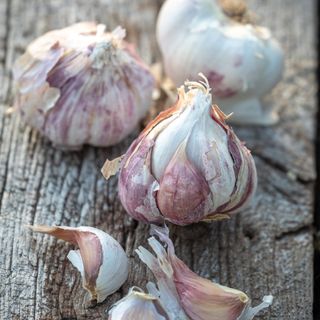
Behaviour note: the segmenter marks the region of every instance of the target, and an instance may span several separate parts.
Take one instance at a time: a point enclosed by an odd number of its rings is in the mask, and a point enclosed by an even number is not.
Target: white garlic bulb
[[[128,259],[121,245],[113,238],[108,234],[96,228],[90,227],[79,227],[75,228],[63,226],[41,226],[36,225],[29,227],[34,231],[51,235],[69,242],[78,246],[79,250],[71,250],[68,255],[68,259],[80,272],[83,279],[83,287],[91,294],[91,301],[99,303],[105,300],[106,297],[118,290],[127,279],[128,275]]]
[[[137,125],[151,105],[154,80],[148,68],[137,55],[132,45],[123,41],[125,30],[120,27],[116,28],[112,33],[105,32],[105,26],[92,23],[85,22],[73,25],[63,29],[51,31],[40,37],[30,44],[25,53],[16,61],[13,72],[17,89],[16,106],[25,122],[38,130],[52,141],[54,145],[62,148],[77,149],[84,144],[89,144],[97,146],[108,146],[116,144],[128,135]]]
[[[132,287],[126,296],[114,304],[109,311],[109,316],[108,320],[169,320],[168,316],[161,306],[157,298],[153,295],[144,293],[140,288],[136,287]]]
[[[283,70],[283,53],[279,45],[271,35],[268,29],[248,24],[241,24],[226,16],[218,4],[218,0],[167,0],[161,9],[157,24],[157,38],[163,57],[165,70],[168,76],[178,85],[182,85],[185,79],[193,80],[200,71],[208,78],[216,102],[225,113],[235,112],[230,121],[234,123],[269,124],[276,122],[277,117],[267,106],[262,104],[261,100],[280,80]]]

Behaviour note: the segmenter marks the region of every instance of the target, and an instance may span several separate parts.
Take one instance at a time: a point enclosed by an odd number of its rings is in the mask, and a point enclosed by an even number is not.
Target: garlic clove
[[[185,225],[204,220],[205,221],[227,218],[247,206],[255,193],[257,182],[257,175],[254,161],[249,151],[237,137],[225,121],[228,117],[216,106],[212,104],[212,97],[207,79],[202,75],[203,81],[195,82],[188,81],[178,91],[179,96],[176,104],[153,120],[132,144],[119,165],[120,169],[119,180],[119,196],[124,207],[131,216],[140,221],[159,224],[166,220],[179,225]],[[113,163],[107,160],[105,176],[109,178]]]
[[[174,281],[183,307],[191,319],[205,319],[234,320],[241,314],[249,300],[246,294],[237,290],[218,285],[206,279],[200,277],[194,273],[180,260],[176,261],[174,266],[175,274]]]
[[[130,146],[127,154],[132,151],[134,155],[134,159],[128,163],[128,157],[125,157],[122,163],[122,168],[121,172],[123,173],[127,172],[127,174],[120,174],[119,179],[119,186],[124,186],[119,189],[119,197],[126,211],[131,213],[132,218],[145,222],[161,223],[163,219],[157,207],[155,199],[153,195],[158,189],[158,183],[150,172],[149,168],[151,164],[150,156],[150,152],[153,142],[152,140],[144,139],[143,146],[137,151],[134,150],[139,141]]]
[[[132,287],[126,296],[114,304],[108,313],[109,315],[108,319],[111,320],[139,320],[143,319],[148,320],[169,320],[168,316],[159,303],[158,298],[152,295],[144,293],[140,288],[136,287]]]
[[[180,145],[164,171],[157,196],[157,203],[160,210],[167,219],[176,224],[188,224],[202,220],[202,215],[203,207],[210,192],[209,186],[199,170],[196,169],[188,159],[186,153],[186,141]],[[188,198],[188,202],[184,201]]]
[[[172,122],[178,115],[181,106],[179,100],[168,113],[167,110],[160,113],[158,117],[159,123],[154,120],[141,132],[139,136],[131,145],[127,151],[121,163],[119,182],[119,196],[122,203],[127,212],[136,219],[144,222],[163,223],[163,218],[157,206],[155,195],[159,188],[159,184],[150,170],[152,163],[152,149],[158,134]],[[105,164],[108,166],[108,159]]]
[[[140,246],[136,251],[140,258],[150,269],[156,278],[158,289],[153,285],[150,290],[152,293],[157,292],[160,300],[165,310],[170,314],[168,311],[172,310],[172,301],[183,309],[190,319],[195,320],[251,320],[261,310],[269,306],[272,302],[272,296],[265,296],[262,304],[251,309],[249,297],[241,291],[223,286],[210,281],[199,276],[190,270],[175,254],[173,244],[169,237],[168,229],[152,226],[151,233],[157,235],[160,239],[167,247],[167,249],[157,240],[153,237],[148,239],[149,244],[155,253],[156,257],[152,255],[149,251]],[[168,289],[175,299],[168,299]]]
[[[116,240],[106,233],[98,229],[91,227],[77,227],[77,228],[62,226],[29,226],[32,231],[48,234],[71,243],[78,246],[80,250],[71,250],[67,256],[70,261],[78,270],[81,274],[83,281],[83,287],[90,293],[91,301],[99,303],[105,300],[105,298],[119,289],[126,280],[128,276],[128,259],[120,244]]]
[[[54,145],[62,148],[79,149],[84,144],[89,144],[97,146],[108,146],[116,144],[127,136],[144,116],[152,103],[152,93],[155,81],[148,68],[137,55],[133,46],[123,40],[125,36],[125,30],[119,27],[112,32],[105,32],[105,26],[92,23],[80,23],[62,29],[49,32],[38,38],[28,46],[26,51],[16,62],[13,69],[14,78],[17,90],[15,104],[25,122],[38,130],[52,141]]]

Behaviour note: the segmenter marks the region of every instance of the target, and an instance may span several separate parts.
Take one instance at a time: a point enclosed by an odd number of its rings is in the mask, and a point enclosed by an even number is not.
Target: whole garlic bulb
[[[89,144],[97,146],[108,146],[116,144],[129,134],[136,126],[139,121],[146,113],[151,104],[154,81],[153,77],[146,66],[137,55],[132,45],[123,41],[125,30],[120,27],[116,28],[112,33],[105,33],[105,25],[97,25],[93,23],[84,22],[73,25],[66,28],[49,32],[40,37],[30,44],[24,54],[16,61],[13,72],[17,90],[16,105],[24,120],[50,139],[56,146],[67,148],[78,149],[84,144]]]
[[[167,0],[161,9],[157,24],[157,38],[162,54],[166,73],[177,85],[181,85],[186,78],[194,79],[198,72],[203,72],[208,79],[217,103],[225,113],[234,112],[234,116],[230,119],[232,123],[271,124],[277,121],[277,117],[267,106],[261,103],[261,98],[270,91],[280,80],[283,70],[283,53],[278,43],[271,35],[268,29],[248,24],[241,24],[226,16],[218,4],[218,0]]]
[[[187,92],[184,87],[178,88],[179,99],[173,107],[159,114],[146,128],[132,144],[122,160],[119,178],[119,196],[124,207],[131,216],[138,220],[151,223],[161,223],[166,220],[179,225],[185,225],[205,220],[214,220],[227,217],[245,207],[251,199],[256,189],[257,179],[254,161],[249,151],[225,122],[226,117],[217,106],[212,106],[212,99],[208,83],[194,82],[186,82]],[[107,161],[103,171],[104,175],[108,177],[108,168],[113,166]]]
[[[119,289],[128,278],[128,259],[121,245],[113,238],[108,234],[96,228],[83,226],[77,228],[62,226],[50,226],[36,225],[34,226],[29,226],[33,231],[48,234],[71,243],[78,246],[79,250],[71,250],[67,256],[70,261],[80,272],[83,279],[83,287],[90,293],[92,303],[99,303],[103,301],[110,295]]]
[[[172,314],[172,310],[180,311],[176,306],[179,304],[188,317],[181,317],[181,313],[171,319],[212,320],[251,320],[261,310],[271,305],[273,298],[272,296],[265,296],[262,303],[252,309],[249,297],[244,293],[236,289],[229,288],[210,281],[199,276],[188,268],[175,254],[174,246],[169,237],[168,228],[152,227],[152,233],[159,237],[161,241],[165,244],[165,247],[157,240],[153,237],[149,238],[148,241],[156,256],[153,255],[141,245],[136,251],[140,258],[149,268],[153,273],[157,281],[157,287],[154,283],[148,284],[150,294],[159,297],[161,304],[168,314]]]

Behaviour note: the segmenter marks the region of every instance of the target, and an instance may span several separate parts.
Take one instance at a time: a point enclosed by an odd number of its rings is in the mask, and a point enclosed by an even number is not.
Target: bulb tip
[[[195,89],[199,89],[200,90],[207,95],[209,95],[211,90],[210,85],[207,78],[206,78],[204,74],[200,72],[198,75],[204,80],[194,81],[192,81],[186,80],[184,84],[189,90]]]

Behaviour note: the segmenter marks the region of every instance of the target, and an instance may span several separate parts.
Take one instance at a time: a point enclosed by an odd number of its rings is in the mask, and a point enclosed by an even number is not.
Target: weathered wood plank
[[[153,33],[156,14],[161,1],[135,0],[74,0],[67,2],[60,0],[34,0],[30,1],[10,0],[0,2],[0,105],[0,135],[0,319],[81,319],[106,318],[105,309],[122,296],[132,284],[145,286],[145,273],[150,280],[151,275],[135,256],[134,249],[141,244],[146,244],[148,227],[128,218],[117,198],[115,177],[106,182],[99,172],[105,158],[113,158],[123,153],[134,136],[114,148],[102,149],[87,147],[80,152],[69,153],[55,150],[47,141],[25,125],[14,115],[8,116],[4,112],[13,100],[9,93],[10,69],[14,60],[31,40],[48,30],[83,20],[96,20],[107,23],[110,29],[121,23],[127,28],[129,38],[137,44],[142,55],[148,62],[156,61],[159,57]],[[184,228],[172,227],[172,233],[179,256],[198,273],[223,284],[243,290],[250,295],[255,303],[265,294],[272,293],[275,297],[274,305],[259,318],[308,320],[312,318],[313,251],[311,230],[313,205],[314,155],[315,69],[313,0],[302,1],[296,0],[249,0],[249,6],[257,12],[262,22],[269,27],[281,41],[286,51],[286,70],[284,79],[271,96],[281,116],[281,122],[273,128],[235,128],[242,139],[246,140],[255,157],[259,174],[259,189],[252,207],[229,221],[212,224],[200,224]],[[24,229],[22,225],[35,223],[57,224],[74,226],[91,225],[104,229],[118,239],[130,257],[130,277],[124,288],[94,310],[84,307],[85,295],[78,272],[69,263],[66,256],[71,247],[50,237],[32,234]]]

